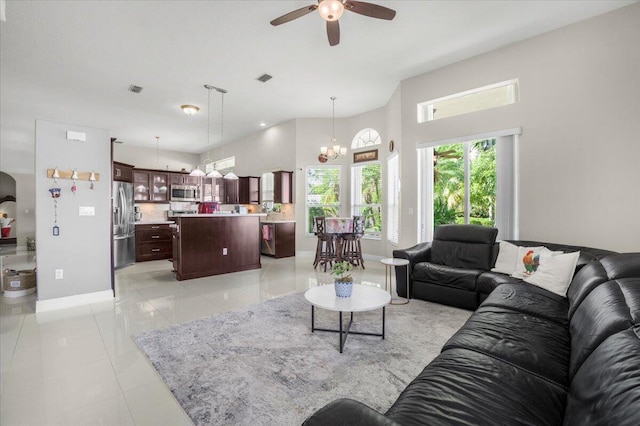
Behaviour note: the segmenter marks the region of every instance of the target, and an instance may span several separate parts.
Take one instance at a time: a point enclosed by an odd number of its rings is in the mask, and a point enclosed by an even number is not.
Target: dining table
[[[344,238],[345,236],[354,234],[353,223],[353,217],[325,217],[325,234],[332,236],[334,239],[335,244],[336,256],[338,262],[343,261],[343,250]]]

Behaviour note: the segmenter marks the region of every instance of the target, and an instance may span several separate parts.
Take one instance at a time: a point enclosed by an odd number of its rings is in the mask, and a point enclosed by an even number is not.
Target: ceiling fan
[[[330,46],[336,46],[340,40],[340,30],[338,21],[345,10],[375,18],[387,20],[392,20],[396,14],[394,10],[371,3],[352,0],[318,0],[318,4],[313,4],[293,11],[279,17],[271,21],[271,25],[276,26],[283,24],[308,14],[316,10],[320,13],[321,17],[326,20],[327,33]]]

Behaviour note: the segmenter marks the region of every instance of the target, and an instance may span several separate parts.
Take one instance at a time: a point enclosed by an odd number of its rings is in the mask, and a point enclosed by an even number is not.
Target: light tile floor
[[[116,272],[116,299],[112,301],[44,313],[35,314],[35,295],[12,299],[0,297],[0,426],[25,425],[190,425],[191,421],[178,404],[146,358],[133,342],[131,336],[150,330],[161,328],[264,301],[284,294],[303,291],[318,284],[325,284],[333,281],[329,273],[313,270],[311,257],[278,259],[262,257],[262,269],[178,282],[171,272],[172,264],[166,260],[139,263]],[[384,288],[384,268],[378,261],[370,260],[365,263],[367,270],[354,270],[354,281]]]

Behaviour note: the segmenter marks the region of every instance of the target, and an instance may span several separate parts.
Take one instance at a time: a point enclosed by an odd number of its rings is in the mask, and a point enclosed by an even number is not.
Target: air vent
[[[257,78],[257,80],[262,82],[264,83],[273,78],[271,77],[273,76],[266,74],[264,74]]]
[[[128,89],[128,91],[135,93],[140,93],[143,89],[144,88],[136,85],[130,85]]]

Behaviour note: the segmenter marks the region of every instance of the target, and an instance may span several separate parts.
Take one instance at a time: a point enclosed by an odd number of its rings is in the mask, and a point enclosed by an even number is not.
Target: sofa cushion
[[[509,309],[489,306],[481,306],[467,322],[443,347],[443,351],[454,348],[464,348],[476,351],[515,365],[532,373],[564,387],[568,387],[568,372],[570,353],[570,339],[567,327],[546,319]]]
[[[576,267],[576,272],[586,265],[594,261],[615,253],[615,252],[607,250],[589,247],[562,244],[527,240],[508,240],[512,243],[519,246],[543,246],[552,251],[561,251],[565,253],[571,252],[580,251],[580,255]]]
[[[512,284],[504,284],[497,287],[495,291],[488,296],[481,306],[487,306],[500,307],[510,309],[531,315],[547,319],[563,326],[568,327],[569,323],[567,316],[568,310],[568,303],[567,299],[540,288],[524,282]]]
[[[475,291],[476,285],[476,279],[483,271],[475,269],[466,269],[426,262],[422,262],[417,264],[414,268],[413,273],[413,280],[421,281],[445,286],[463,289],[471,291]]]
[[[431,262],[438,264],[462,268],[479,269],[489,270],[493,266],[494,246],[498,229],[475,225],[441,225],[436,228],[431,248]]]
[[[568,426],[599,425],[635,426],[640,424],[640,367],[640,327],[631,328],[610,336],[588,357],[577,372],[571,383],[568,397],[564,424]]]
[[[563,297],[565,297],[568,288],[573,277],[577,261],[579,256],[579,252],[575,252],[563,254],[558,254],[554,255],[550,252],[542,251],[540,259],[540,263],[535,273],[523,279],[525,282],[536,285]]]
[[[419,376],[410,383],[385,415],[402,425],[558,425],[563,421],[566,393],[562,388],[512,365],[483,354],[465,349],[452,349],[444,352],[425,368]],[[531,398],[535,398],[535,403],[531,403]]]
[[[488,294],[492,292],[498,286],[502,284],[509,284],[522,283],[521,279],[509,276],[501,273],[491,272],[484,272],[477,277],[476,287],[476,291],[482,294]]]
[[[640,324],[640,277],[636,278],[625,278],[606,282],[598,286],[591,291],[576,310],[570,321],[571,347],[571,358],[569,374],[572,378],[583,363],[597,347],[609,337],[614,334]]]

